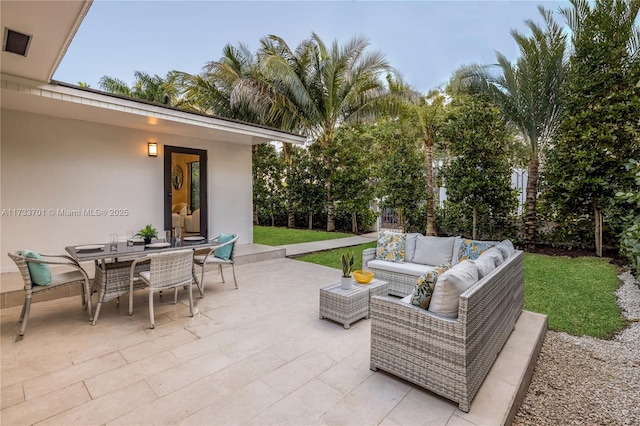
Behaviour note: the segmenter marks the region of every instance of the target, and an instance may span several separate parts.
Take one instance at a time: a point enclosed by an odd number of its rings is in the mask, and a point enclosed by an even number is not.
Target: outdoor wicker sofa
[[[362,257],[362,261],[363,269],[373,271],[376,278],[389,282],[389,294],[395,296],[403,297],[412,293],[419,277],[424,273],[432,269],[437,264],[433,263],[421,263],[415,259],[414,255],[416,248],[416,242],[415,238],[424,238],[419,234],[406,234],[407,238],[406,243],[404,261],[399,263],[378,259],[376,255],[376,248],[370,248],[363,250]],[[453,248],[449,257],[441,260],[449,261],[453,267],[458,263],[458,253],[461,243],[464,239],[461,237],[451,237],[450,240],[453,240]],[[479,241],[477,242],[493,245],[497,245],[500,241]],[[441,237],[427,237],[430,238],[445,240]],[[414,240],[410,242],[412,235]]]
[[[460,295],[457,318],[447,318],[393,297],[372,296],[370,310],[371,322],[371,369],[385,371],[445,397],[458,403],[461,411],[468,412],[473,399],[513,329],[523,307],[523,251],[517,251]]]

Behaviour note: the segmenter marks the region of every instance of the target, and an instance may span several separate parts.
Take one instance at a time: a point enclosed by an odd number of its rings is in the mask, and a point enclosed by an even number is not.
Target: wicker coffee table
[[[375,295],[383,296],[387,296],[389,293],[389,282],[373,278],[369,283],[365,284],[355,283],[355,285],[370,289],[369,290],[370,298]]]
[[[345,329],[349,329],[351,324],[360,319],[369,317],[370,298],[374,295],[388,295],[388,282],[375,279],[367,284],[355,284],[351,289],[347,290],[341,288],[340,284],[334,284],[320,289],[320,319],[328,318],[343,324]]]
[[[327,318],[343,324],[345,329],[349,329],[351,324],[359,319],[366,318],[369,316],[369,290],[362,286],[354,285],[351,289],[347,290],[341,288],[340,284],[334,284],[320,289],[320,319]]]

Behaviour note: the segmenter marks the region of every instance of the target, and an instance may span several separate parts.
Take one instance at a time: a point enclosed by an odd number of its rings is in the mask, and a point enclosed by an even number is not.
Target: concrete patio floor
[[[194,290],[197,313],[190,318],[186,291],[180,291],[178,305],[171,304],[172,298],[156,299],[156,329],[150,330],[146,291],[136,292],[134,316],[129,317],[126,299],[119,306],[113,301],[103,306],[97,326],[91,326],[77,296],[33,304],[25,339],[15,342],[20,306],[1,309],[1,398],[0,424],[5,425],[47,424],[64,425],[118,424],[127,425],[161,424],[352,425],[509,425],[527,387],[546,329],[546,316],[524,311],[511,336],[473,402],[470,413],[459,411],[454,403],[386,373],[369,370],[370,319],[359,320],[347,331],[339,324],[318,318],[319,288],[338,280],[338,270],[285,258],[254,262],[236,266],[239,289],[234,289],[230,270],[225,275],[228,283],[222,284],[216,270],[206,273],[205,298],[200,300]]]

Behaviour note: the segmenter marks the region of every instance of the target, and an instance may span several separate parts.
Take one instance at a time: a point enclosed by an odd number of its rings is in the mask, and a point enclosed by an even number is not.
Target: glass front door
[[[207,219],[206,151],[180,147],[165,146],[165,230],[172,230],[175,236],[176,227],[180,229],[182,235],[201,235],[207,237],[208,217]]]

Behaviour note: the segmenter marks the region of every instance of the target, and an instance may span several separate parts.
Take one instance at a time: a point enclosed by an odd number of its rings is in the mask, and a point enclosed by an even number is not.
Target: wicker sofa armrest
[[[370,270],[367,265],[367,263],[375,258],[376,248],[368,248],[363,250],[362,255],[362,269],[365,270]]]
[[[466,373],[464,356],[465,352],[464,327],[455,319],[444,318],[416,306],[405,303],[396,298],[375,296],[371,300],[370,312],[371,320],[371,358],[370,369],[375,370],[380,369],[439,394],[454,401],[466,403]]]

